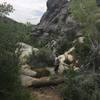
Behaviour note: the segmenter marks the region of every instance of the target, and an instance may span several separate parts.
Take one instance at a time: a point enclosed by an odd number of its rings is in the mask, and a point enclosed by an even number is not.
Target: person
[[[58,57],[55,57],[54,65],[55,67],[54,71],[57,73],[58,73],[59,65],[60,61],[59,61]]]
[[[97,6],[100,6],[100,0],[96,0]]]
[[[79,60],[77,60],[75,56],[72,52],[74,52],[75,48],[76,47],[73,47],[71,48],[63,54],[58,56],[59,57],[55,57],[55,72],[59,73],[63,73],[63,72],[67,67],[67,69],[72,67],[74,70],[80,69],[78,68],[80,67]],[[66,68],[65,66],[66,64]]]

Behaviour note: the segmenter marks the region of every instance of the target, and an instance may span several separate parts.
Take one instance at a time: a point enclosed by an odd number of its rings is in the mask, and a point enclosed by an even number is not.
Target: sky
[[[46,11],[46,1],[48,0],[0,0],[0,3],[5,2],[7,2],[14,6],[15,11],[11,14],[10,15],[9,17],[19,22],[26,23],[27,22],[31,22],[33,24],[38,24],[40,20],[40,19],[45,11]]]

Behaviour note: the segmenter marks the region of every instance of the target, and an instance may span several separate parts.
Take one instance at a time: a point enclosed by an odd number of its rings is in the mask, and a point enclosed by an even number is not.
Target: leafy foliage
[[[97,0],[72,0],[71,2],[71,6],[70,6],[72,14],[72,15],[76,21],[80,26],[81,27],[80,32],[84,34],[83,35],[87,38],[85,38],[85,42],[84,45],[79,46],[81,47],[77,46],[77,51],[78,51],[77,53],[80,57],[83,62],[81,63],[88,67],[90,66],[90,67],[98,70],[97,65],[99,68],[99,64],[97,64],[96,60],[99,60],[99,56],[97,59],[97,55],[99,55],[98,51],[100,50],[99,46],[100,44],[99,26],[99,22],[100,16],[99,17],[100,9],[98,6],[97,8],[96,1]]]
[[[0,16],[10,15],[8,14],[14,11],[14,10],[12,5],[8,4],[5,2],[1,4],[0,5]]]
[[[85,74],[79,73],[75,73],[75,72],[71,70],[65,75],[67,75],[67,79],[65,85],[64,85],[62,94],[64,98],[64,100],[99,100],[100,98],[100,83],[99,85],[100,81],[99,80],[100,76],[95,73],[83,73]]]
[[[0,17],[0,100],[33,100],[34,98],[30,96],[30,93],[29,93],[21,87],[20,76],[20,66],[18,64],[19,62],[16,56],[15,55],[16,43],[21,40],[23,34],[25,37],[25,33],[24,35],[23,32],[27,33],[28,32],[27,29],[26,25],[21,24],[14,21],[4,16],[1,16],[2,15],[7,15],[11,12],[12,12],[13,7],[9,4],[8,4],[5,3],[0,5],[0,15],[1,13]],[[26,37],[25,40],[23,39],[22,41],[26,41]]]
[[[78,73],[71,70],[69,70],[66,74],[67,79],[64,86],[63,90],[63,94],[64,100],[99,100],[100,98],[100,80],[99,82],[100,77],[99,74],[91,72],[92,71],[88,72],[86,71],[89,71],[85,69],[93,69],[94,72],[96,70],[99,71],[100,62],[99,64],[100,58],[100,53],[99,55],[100,47],[100,41],[99,28],[99,23],[100,15],[99,17],[100,9],[96,5],[96,0],[71,0],[71,9],[72,15],[81,28],[80,27],[80,32],[82,32],[85,37],[85,41],[83,45],[77,44],[79,45],[76,45],[77,50],[76,48],[77,57],[78,55],[81,60],[82,65],[83,63],[84,70],[81,70],[83,71]],[[84,72],[85,70],[86,72]]]
[[[42,67],[46,66],[45,67],[49,66],[47,67],[52,67],[53,65],[54,58],[51,50],[50,50],[46,48],[41,48],[37,54],[34,54],[34,52],[31,58],[30,57],[29,63],[34,67],[35,66]]]
[[[15,34],[15,35],[17,39],[18,40],[22,42],[31,43],[30,34],[32,26],[33,25],[29,26],[26,24],[27,25],[20,23],[19,23],[7,17],[0,17],[0,32],[1,34],[6,33],[7,34],[12,33],[10,34]]]
[[[70,5],[71,8],[72,16],[74,16],[74,18],[81,26],[82,27],[81,30],[82,31],[84,35],[88,36],[92,36],[90,35],[94,36],[94,33],[95,35],[98,31],[95,24],[98,19],[97,15],[100,13],[100,11],[99,13],[100,8],[98,8],[96,4],[96,0],[72,0],[71,3],[71,7]]]

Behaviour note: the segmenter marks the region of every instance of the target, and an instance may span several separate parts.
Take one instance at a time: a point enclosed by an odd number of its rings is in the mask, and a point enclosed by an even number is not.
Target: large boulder
[[[21,72],[20,70],[21,76],[21,80],[22,86],[23,86],[27,87],[32,85],[34,78],[32,77],[36,77],[37,74],[38,73],[32,70],[30,65],[28,65],[28,62],[30,58],[33,54],[34,52],[35,56],[38,52],[40,50],[36,48],[34,48],[31,46],[25,43],[21,42],[20,42],[16,44],[18,45],[16,46],[18,46],[15,52],[19,57],[20,67],[21,65]]]
[[[29,76],[25,75],[22,74],[21,77],[21,82],[22,86],[27,87],[32,86],[34,80],[35,79]]]
[[[34,54],[37,54],[39,50],[40,49],[34,48],[31,46],[25,43],[21,42],[17,43],[18,47],[15,52],[17,55],[18,53],[20,64],[24,64],[22,65],[26,64],[34,52]]]
[[[35,77],[37,74],[38,73],[34,71],[30,68],[32,67],[30,66],[26,64],[27,65],[21,65],[21,74],[32,77]]]

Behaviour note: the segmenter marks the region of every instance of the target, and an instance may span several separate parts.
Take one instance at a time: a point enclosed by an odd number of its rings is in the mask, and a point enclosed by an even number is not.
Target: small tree
[[[0,4],[0,16],[3,16],[8,15],[12,12],[14,11],[13,6],[9,4],[8,5],[5,1],[4,3]]]
[[[99,55],[98,52],[100,49],[100,40],[99,29],[97,27],[98,25],[99,26],[97,22],[98,22],[99,19],[100,21],[100,8],[97,6],[96,1],[97,0],[72,0],[71,2],[71,6],[70,6],[71,8],[72,16],[74,16],[74,18],[76,21],[81,27],[81,29],[80,29],[84,36],[86,36],[86,41],[89,41],[85,43],[87,44],[88,43],[90,44],[88,45],[90,49],[91,53],[91,55],[89,51],[87,54],[89,54],[86,60],[86,55],[84,61],[87,61],[85,62],[89,64],[86,64],[86,66],[91,64],[91,66],[94,66],[94,64],[96,68],[98,66],[96,62],[98,60],[94,60],[99,58],[99,57],[97,58],[97,55]],[[97,24],[97,26],[95,25]]]
[[[96,1],[94,0],[72,0],[71,3],[71,8],[72,16],[74,16],[74,18],[79,24],[83,26],[82,29],[85,29],[87,32],[88,30],[92,31],[93,34],[93,29],[95,32],[95,24],[94,24],[96,20],[95,18],[95,14],[97,10]]]

